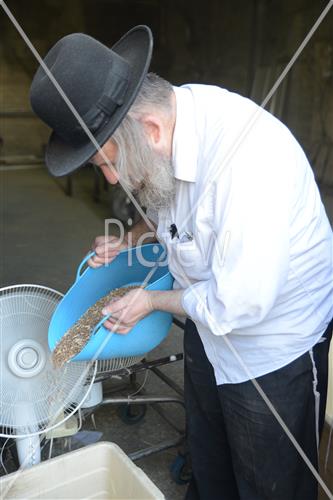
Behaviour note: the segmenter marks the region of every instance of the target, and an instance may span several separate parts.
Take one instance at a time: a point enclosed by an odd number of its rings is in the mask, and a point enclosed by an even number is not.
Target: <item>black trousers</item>
[[[216,385],[213,369],[207,358],[199,335],[193,322],[187,319],[184,340],[185,366],[185,398],[187,422],[188,446],[192,464],[192,477],[186,496],[186,500],[316,500],[318,488],[317,481],[253,385],[251,381],[235,384]],[[306,353],[289,365],[256,379],[312,463],[317,468],[316,420],[313,387],[313,365],[310,355]],[[332,323],[326,332],[327,340],[314,346],[313,353],[318,374],[318,388],[322,395],[320,413],[322,426],[325,412],[327,385],[327,365],[329,342],[332,332]]]

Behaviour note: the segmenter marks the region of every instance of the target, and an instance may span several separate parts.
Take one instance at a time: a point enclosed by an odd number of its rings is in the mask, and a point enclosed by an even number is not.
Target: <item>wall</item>
[[[26,2],[11,0],[10,7],[42,56],[61,36],[74,31],[83,31],[111,45],[128,29],[136,24],[145,23],[152,27],[155,37],[155,46],[152,69],[176,84],[192,81],[217,84],[245,95],[251,95],[255,75],[267,73],[268,67],[277,75],[290,59],[326,4],[326,0],[214,0],[199,1],[195,0],[170,0],[164,3],[157,0],[59,0],[33,0]],[[281,116],[300,141],[314,163],[318,176],[322,176],[327,184],[333,184],[332,152],[333,134],[333,95],[332,91],[333,71],[333,8],[294,66],[288,78],[288,89]],[[0,11],[0,27],[3,43],[0,49],[2,68],[0,78],[1,110],[29,110],[28,88],[37,64],[5,14]],[[47,140],[48,130],[34,120],[26,118],[21,120],[5,118],[0,121],[0,134],[4,142],[0,155],[5,156],[24,154],[41,154],[41,145]],[[330,166],[323,177],[322,172],[324,162]]]

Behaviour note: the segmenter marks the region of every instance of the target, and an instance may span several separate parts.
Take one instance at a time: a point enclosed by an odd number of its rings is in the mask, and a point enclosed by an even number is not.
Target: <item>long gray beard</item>
[[[168,208],[171,204],[175,196],[176,186],[176,182],[172,165],[170,160],[167,156],[157,155],[152,163],[148,178],[144,180],[142,187],[136,192],[140,203],[147,208],[157,210],[164,208]]]

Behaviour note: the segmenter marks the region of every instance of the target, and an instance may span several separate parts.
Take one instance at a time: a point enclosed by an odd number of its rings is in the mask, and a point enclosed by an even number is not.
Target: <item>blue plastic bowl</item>
[[[151,275],[147,282],[146,290],[171,290],[173,283],[173,278],[168,269],[163,247],[158,244],[149,244],[123,251],[108,265],[96,269],[88,268],[80,275],[81,271],[90,256],[88,256],[82,261],[78,269],[77,278],[75,282],[58,305],[51,319],[48,334],[49,346],[52,352],[60,339],[66,332],[94,303],[113,289],[147,280],[148,272]],[[105,318],[95,327],[94,333],[82,351],[70,361],[86,361],[94,359],[109,359],[113,358],[144,355],[161,343],[166,336],[170,328],[172,320],[172,314],[160,311],[154,311],[135,325],[133,329],[126,335],[112,333],[102,326]]]

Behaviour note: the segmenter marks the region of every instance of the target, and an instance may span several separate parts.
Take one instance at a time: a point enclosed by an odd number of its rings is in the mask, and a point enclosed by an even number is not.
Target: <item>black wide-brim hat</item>
[[[59,40],[46,55],[44,62],[68,99],[85,123],[100,147],[104,145],[122,121],[136,97],[140,89],[149,67],[152,54],[153,38],[148,26],[140,25],[129,31],[110,49],[90,36],[79,33],[70,34]],[[41,65],[35,74],[30,91],[31,106],[35,113],[53,130],[47,146],[45,158],[48,170],[55,176],[61,176],[72,172],[82,166],[97,152],[98,148],[92,142],[59,91]]]

